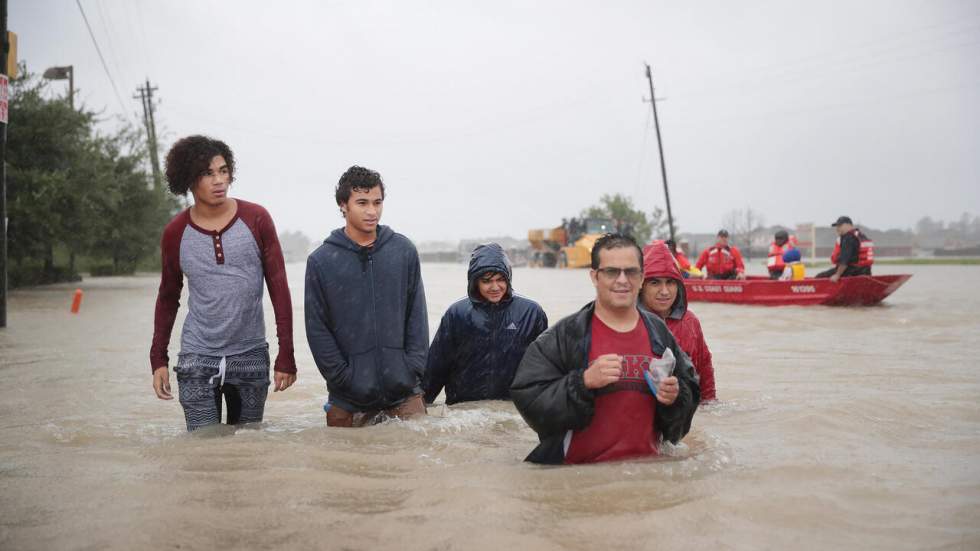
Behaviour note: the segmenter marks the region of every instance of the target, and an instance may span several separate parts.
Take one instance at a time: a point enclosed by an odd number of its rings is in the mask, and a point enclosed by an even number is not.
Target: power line
[[[115,72],[125,81],[127,76],[125,72],[121,70],[120,58],[118,54],[118,49],[115,48],[110,25],[102,7],[102,2],[99,0],[95,0],[95,4],[97,8],[98,15],[103,29],[103,33],[106,39],[108,57],[112,64]]]
[[[80,0],[76,0],[76,2],[97,52],[105,72],[110,82],[123,114],[128,120],[127,112],[120,95],[118,89],[110,72],[107,64],[90,25]]]
[[[760,76],[753,77],[752,73],[761,73],[761,80],[775,81],[781,85],[819,77],[823,74],[839,71],[847,71],[899,62],[905,59],[930,55],[946,50],[971,46],[976,43],[976,34],[980,21],[974,16],[951,24],[947,23],[894,33],[873,40],[851,45],[846,49],[828,50],[792,60],[787,60],[751,67],[739,68],[702,80],[701,85],[688,89],[674,90],[674,94],[685,98],[702,95],[727,94],[731,92],[732,78],[743,81],[734,85],[744,87],[750,87],[758,83]],[[961,27],[957,28],[945,28],[936,34],[922,32],[940,27]],[[954,42],[967,37],[967,42]]]
[[[125,11],[126,23],[125,27],[130,34],[130,36],[138,44],[139,56],[141,58],[143,67],[150,68],[150,64],[146,53],[146,49],[143,40],[146,36],[145,28],[143,24],[141,15],[138,19],[138,24],[139,32],[137,32],[137,24],[134,22],[135,18],[131,10],[135,4],[139,10],[138,4],[131,2],[124,2],[123,4]]]
[[[702,124],[756,120],[763,120],[776,117],[787,117],[825,112],[831,110],[857,108],[869,105],[879,106],[886,103],[898,101],[905,101],[916,96],[939,94],[974,89],[980,84],[980,80],[975,79],[947,86],[924,89],[913,90],[907,93],[894,95],[878,95],[861,98],[850,101],[812,105],[804,108],[796,108],[782,109],[757,113],[742,113],[729,116],[701,119],[695,119],[698,124]]]

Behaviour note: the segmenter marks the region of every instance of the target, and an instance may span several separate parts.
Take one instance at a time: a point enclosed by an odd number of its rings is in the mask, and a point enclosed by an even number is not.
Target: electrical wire
[[[751,67],[734,69],[729,72],[710,77],[694,88],[674,90],[674,94],[686,98],[703,95],[729,94],[734,87],[751,87],[765,81],[777,84],[785,84],[811,79],[821,79],[829,73],[853,71],[902,61],[906,59],[930,55],[951,49],[958,49],[975,45],[980,23],[975,15],[963,20],[898,32],[873,40],[851,45],[845,50],[830,50],[795,59]],[[942,30],[938,33],[923,33],[937,28]]]
[[[134,16],[132,10],[134,9],[138,11],[140,8],[138,2],[124,2],[123,4],[125,11],[126,23],[125,27],[130,34],[130,36],[137,45],[140,60],[143,67],[149,68],[150,65],[143,39],[146,37],[146,33],[141,16],[139,12]],[[134,21],[138,21],[138,24]]]
[[[76,0],[76,2],[97,52],[105,72],[114,92],[123,114],[129,120],[126,109],[119,93],[118,89],[109,69],[90,24],[80,0]]]
[[[118,49],[115,47],[110,24],[109,23],[109,18],[106,17],[103,9],[101,0],[94,0],[99,18],[101,23],[106,41],[108,57],[116,75],[120,75],[123,81],[129,80],[125,72],[121,69],[120,58],[118,54]]]

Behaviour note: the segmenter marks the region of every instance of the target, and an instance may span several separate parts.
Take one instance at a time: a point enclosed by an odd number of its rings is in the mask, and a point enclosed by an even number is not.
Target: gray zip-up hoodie
[[[353,412],[388,408],[421,391],[421,380],[424,373],[429,340],[425,297],[417,251],[409,239],[379,224],[377,239],[371,247],[363,247],[353,242],[339,227],[308,257],[305,287],[305,317],[307,338],[315,363],[326,381],[332,404]]]

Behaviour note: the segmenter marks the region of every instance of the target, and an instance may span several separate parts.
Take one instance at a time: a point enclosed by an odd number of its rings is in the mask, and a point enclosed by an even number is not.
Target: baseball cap
[[[852,224],[853,226],[853,222],[851,218],[847,216],[841,216],[830,226],[835,227],[842,224]]]

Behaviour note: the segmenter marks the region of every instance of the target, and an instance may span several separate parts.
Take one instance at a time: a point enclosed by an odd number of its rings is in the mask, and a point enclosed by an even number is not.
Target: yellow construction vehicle
[[[591,254],[595,241],[604,234],[614,232],[615,228],[613,221],[608,219],[590,218],[580,220],[574,219],[555,228],[530,230],[527,235],[530,244],[529,265],[533,267],[547,267],[574,268],[589,267],[591,263]]]

